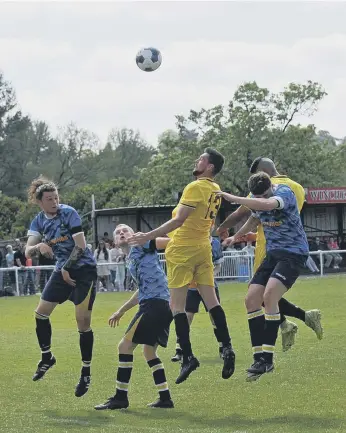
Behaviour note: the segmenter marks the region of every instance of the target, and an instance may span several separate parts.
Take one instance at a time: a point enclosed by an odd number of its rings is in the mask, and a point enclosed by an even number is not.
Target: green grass
[[[107,319],[129,295],[125,294],[103,293],[98,295],[94,309],[93,327],[95,335],[92,387],[87,395],[80,399],[74,398],[74,387],[79,376],[80,360],[77,331],[73,316],[73,306],[69,303],[59,307],[52,316],[53,336],[53,350],[58,362],[44,380],[34,383],[31,378],[40,356],[35,336],[33,312],[39,297],[0,298],[0,433],[7,433],[78,433],[180,432],[191,433],[274,433],[295,433],[346,432],[346,407],[344,367],[346,355],[345,344],[345,311],[346,301],[345,278],[337,277],[328,279],[300,280],[287,297],[304,308],[318,308],[322,309],[325,338],[321,341],[317,340],[314,333],[301,322],[295,347],[286,353],[282,353],[280,337],[277,344],[276,369],[275,373],[263,377],[256,383],[245,383],[245,370],[251,362],[251,352],[243,300],[246,289],[246,284],[221,285],[221,295],[237,353],[237,368],[233,377],[226,381],[221,379],[221,363],[218,357],[218,350],[207,314],[201,313],[196,317],[191,333],[194,350],[201,362],[201,367],[185,382],[177,387],[174,383],[179,367],[169,361],[175,346],[173,327],[168,349],[159,352],[164,362],[176,409],[170,411],[147,409],[146,404],[157,398],[151,375],[139,348],[137,349],[129,396],[131,407],[126,411],[96,412],[92,407],[113,394],[117,362],[117,344],[131,318],[131,311],[123,320],[120,327],[111,330],[107,325]]]

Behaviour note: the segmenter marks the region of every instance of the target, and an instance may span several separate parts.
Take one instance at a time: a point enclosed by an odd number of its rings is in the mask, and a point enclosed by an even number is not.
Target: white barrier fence
[[[0,292],[10,288],[16,295],[27,294],[33,294],[42,290],[55,266],[32,266],[30,267],[24,267],[0,268]],[[224,260],[219,273],[215,278],[219,280],[248,281],[253,277],[253,265],[254,257],[242,251],[224,251]],[[315,273],[307,270],[306,274],[325,276],[327,269],[333,269],[334,272],[338,272],[340,268],[338,264],[342,259],[342,255],[346,254],[346,250],[335,250],[331,251],[323,251],[309,252],[314,259],[316,265]],[[115,270],[119,264],[115,263],[98,264],[98,267],[106,267],[110,270]],[[160,260],[165,271],[166,267],[165,254],[159,254]]]

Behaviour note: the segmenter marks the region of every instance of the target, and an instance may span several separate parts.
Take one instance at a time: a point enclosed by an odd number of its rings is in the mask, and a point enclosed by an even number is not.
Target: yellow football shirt
[[[289,186],[292,190],[295,195],[299,212],[301,212],[305,199],[305,191],[303,187],[298,183],[292,180],[288,177],[284,175],[279,175],[271,177],[271,181],[273,185],[277,185],[281,184]],[[257,230],[256,245],[254,265],[254,273],[256,271],[264,259],[266,255],[266,242],[263,227],[262,225],[259,225]]]
[[[209,178],[199,178],[186,186],[177,207],[173,210],[172,217],[176,215],[178,207],[182,205],[193,208],[193,212],[188,216],[181,227],[170,233],[168,235],[172,240],[173,245],[187,246],[210,245],[210,230],[221,204],[221,198],[215,195],[220,189],[219,185]]]

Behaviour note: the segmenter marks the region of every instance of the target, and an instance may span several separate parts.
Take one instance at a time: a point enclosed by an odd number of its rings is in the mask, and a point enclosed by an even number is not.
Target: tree
[[[109,180],[110,178],[117,177],[131,178],[137,176],[137,169],[140,168],[146,167],[151,158],[155,153],[154,148],[148,145],[141,137],[139,133],[131,129],[124,128],[120,130],[113,129],[109,134],[105,148],[100,153],[100,159],[102,162],[102,172],[99,173],[98,180],[103,181]]]
[[[82,185],[88,182],[95,180],[99,161],[95,152],[99,146],[99,141],[97,136],[84,129],[78,128],[75,124],[71,123],[65,127],[61,128],[56,139],[51,141],[46,156],[49,157],[49,161],[45,159],[44,172],[56,182],[61,190],[71,187]]]
[[[224,107],[219,105],[208,110],[203,109],[198,112],[191,110],[187,119],[181,116],[177,117],[179,131],[190,129],[198,131],[199,135],[199,142],[205,145],[209,144],[217,148],[225,154],[227,163],[224,170],[219,179],[224,187],[243,195],[247,192],[246,181],[248,177],[248,170],[255,157],[264,155],[279,162],[284,152],[288,152],[290,148],[289,138],[296,139],[296,129],[289,130],[298,115],[311,116],[316,110],[319,102],[326,94],[323,88],[317,83],[309,81],[305,84],[290,83],[283,91],[276,94],[272,93],[267,89],[259,87],[256,82],[245,83],[238,88],[228,106]],[[303,157],[307,164],[312,169],[316,159],[312,152],[323,152],[323,147],[311,146],[306,134],[302,133],[300,139],[306,138],[306,143],[300,142],[295,151],[294,158],[298,163]],[[328,179],[331,173],[325,172],[319,177]]]

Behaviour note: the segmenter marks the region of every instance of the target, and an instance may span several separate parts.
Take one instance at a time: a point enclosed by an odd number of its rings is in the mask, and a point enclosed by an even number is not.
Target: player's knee
[[[266,290],[263,296],[263,299],[266,310],[272,310],[278,303],[277,297],[274,289],[270,289],[270,288]]]
[[[147,345],[143,345],[143,354],[147,362],[153,359],[157,358],[156,349],[155,347]]]
[[[245,298],[245,305],[248,312],[254,311],[260,308],[261,308],[261,301],[257,295],[258,294],[252,293],[251,292],[247,294]]]
[[[132,342],[126,339],[127,338],[122,338],[118,345],[118,353],[121,354],[125,354],[132,353],[133,351],[133,346]]]
[[[40,313],[37,309],[36,311],[35,309],[34,314],[35,319],[40,319],[44,320],[49,319],[49,314],[44,314]]]
[[[77,316],[76,318],[78,329],[81,332],[85,332],[90,329],[91,320],[89,316],[89,315],[84,316],[80,315],[82,316]]]

